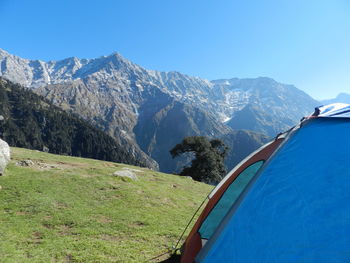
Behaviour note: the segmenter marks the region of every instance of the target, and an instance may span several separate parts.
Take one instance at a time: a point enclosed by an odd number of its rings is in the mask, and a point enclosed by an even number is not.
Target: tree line
[[[11,146],[21,147],[31,149],[42,150],[57,154],[62,154],[124,163],[141,166],[146,166],[134,157],[124,149],[110,136],[73,114],[66,112],[50,103],[42,97],[29,90],[24,89],[20,86],[0,78],[0,119],[0,137],[6,141]]]

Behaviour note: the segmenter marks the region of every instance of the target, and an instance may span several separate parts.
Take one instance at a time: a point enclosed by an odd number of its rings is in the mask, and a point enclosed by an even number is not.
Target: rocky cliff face
[[[161,170],[171,172],[179,165],[170,160],[169,150],[185,136],[204,135],[222,138],[231,138],[227,142],[232,143],[238,135],[232,128],[251,130],[271,136],[288,128],[313,109],[318,103],[306,94],[290,85],[285,85],[268,78],[246,79],[236,79],[209,81],[175,72],[160,72],[147,70],[125,59],[118,54],[92,59],[69,58],[64,60],[47,62],[28,60],[17,57],[0,50],[0,74],[4,77],[33,89],[57,105],[67,110],[73,111],[115,137],[130,153],[151,163],[155,160],[160,164]],[[258,147],[267,137],[241,131],[250,139],[245,142]],[[236,147],[228,159],[237,160],[243,156],[241,149]]]
[[[52,153],[69,155],[111,161],[119,162],[142,166],[148,166],[139,158],[135,158],[127,152],[125,148],[118,144],[115,139],[78,117],[74,114],[70,114],[58,107],[53,105],[30,90],[24,89],[19,85],[0,78],[0,137],[5,140],[9,145],[31,149],[42,150]],[[157,168],[156,162],[154,167],[150,168]]]
[[[237,106],[228,117],[227,125],[235,129],[247,129],[261,132],[269,136],[273,136],[288,129],[299,121],[302,117],[310,114],[319,102],[313,99],[305,93],[291,85],[287,85],[279,83],[269,78],[258,78],[256,79],[247,79],[243,80],[235,79],[227,80],[225,84],[221,81],[216,81],[217,86],[227,90],[224,94],[227,94],[228,99],[232,101],[233,105],[235,100]]]

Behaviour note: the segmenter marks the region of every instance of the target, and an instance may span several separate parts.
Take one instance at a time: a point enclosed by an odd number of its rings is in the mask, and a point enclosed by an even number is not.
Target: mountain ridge
[[[118,53],[93,59],[69,58],[65,60],[45,62],[26,60],[10,55],[0,55],[1,66],[0,75],[19,83],[27,83],[27,86],[57,105],[67,110],[74,112],[124,143],[130,145],[130,151],[138,156],[155,156],[154,151],[161,149],[156,160],[167,173],[179,165],[171,165],[169,160],[164,164],[163,156],[169,156],[169,149],[163,147],[167,135],[173,132],[163,123],[175,123],[186,126],[182,129],[177,129],[178,133],[168,139],[175,145],[185,136],[201,135],[232,139],[237,133],[234,129],[251,130],[250,134],[254,133],[263,133],[271,137],[295,124],[301,117],[306,115],[319,103],[304,92],[292,86],[279,83],[269,78],[216,80],[212,81],[183,74],[175,71],[163,72],[148,70],[124,58]],[[239,121],[245,116],[244,108],[254,109],[257,114],[251,114],[249,118],[254,118],[253,122],[244,123]],[[254,141],[258,136],[253,135],[251,143],[256,145]],[[171,139],[176,137],[180,139],[176,143]],[[260,144],[267,139],[259,139]],[[187,120],[182,124],[178,120]],[[153,123],[153,129],[147,122]],[[147,143],[143,141],[146,137],[154,140],[146,139]],[[245,156],[238,154],[240,159]],[[161,129],[155,125],[162,125]]]
[[[321,103],[324,104],[339,103],[343,103],[350,104],[350,94],[346,93],[342,92],[344,93],[339,93],[335,98],[331,99],[322,100]]]
[[[135,159],[129,154],[111,137],[89,124],[79,118],[75,114],[70,114],[58,107],[51,104],[46,100],[38,95],[27,89],[23,89],[19,84],[14,84],[0,77],[0,113],[1,117],[0,126],[0,136],[12,146],[22,147],[59,154],[87,157],[96,159],[127,163],[142,166],[147,166],[139,160]]]

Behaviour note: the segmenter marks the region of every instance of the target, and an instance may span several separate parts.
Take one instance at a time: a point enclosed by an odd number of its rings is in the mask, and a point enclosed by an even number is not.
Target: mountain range
[[[52,153],[77,156],[117,162],[121,162],[141,166],[146,165],[134,158],[110,136],[78,117],[63,110],[49,102],[40,96],[27,89],[23,89],[20,85],[11,83],[11,82],[0,77],[0,135],[10,146],[14,146],[44,151]]]
[[[322,104],[340,103],[343,103],[350,104],[350,94],[345,93],[341,93],[339,94],[338,94],[336,98],[325,100],[321,100]]]
[[[172,160],[168,151],[186,136],[201,135],[223,139],[231,149],[226,162],[229,169],[250,152],[278,133],[286,130],[297,123],[300,118],[312,112],[320,103],[292,85],[283,84],[269,78],[263,77],[248,79],[221,79],[212,81],[175,72],[162,72],[146,69],[129,61],[117,53],[93,59],[80,59],[73,57],[58,61],[45,61],[24,59],[0,49],[0,76],[27,87],[63,109],[75,113],[95,126],[113,136],[119,144],[133,156],[151,168],[157,169],[158,165],[161,171],[170,172],[177,172],[191,158],[181,158]]]

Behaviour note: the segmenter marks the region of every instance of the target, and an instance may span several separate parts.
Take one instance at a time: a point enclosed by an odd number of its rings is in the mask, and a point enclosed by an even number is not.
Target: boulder
[[[8,144],[4,141],[0,139],[0,175],[4,175],[3,174],[7,165],[10,160],[10,148]]]
[[[140,170],[127,168],[123,168],[122,170],[116,171],[113,173],[113,176],[117,176],[131,179],[132,180],[136,180],[138,179],[136,174],[134,173],[136,172],[140,172]]]

